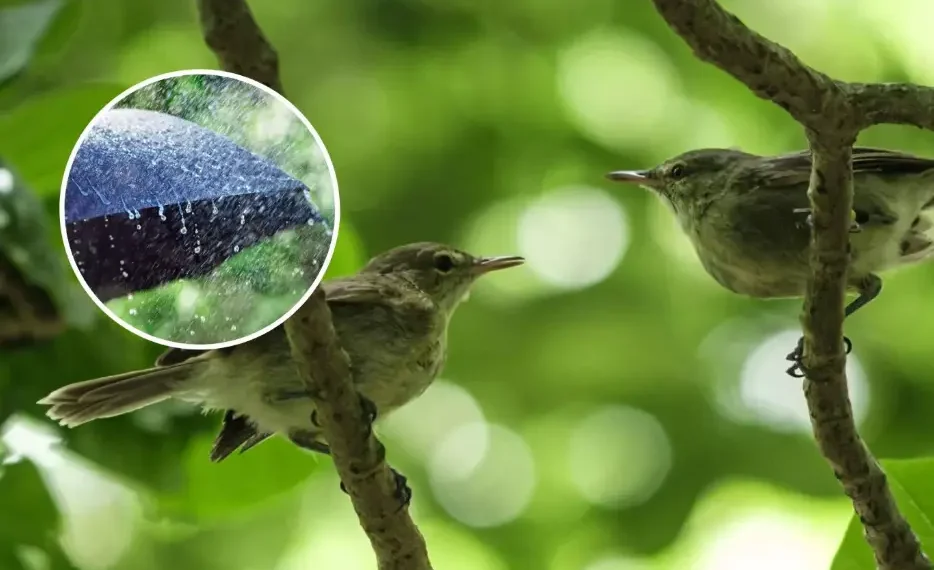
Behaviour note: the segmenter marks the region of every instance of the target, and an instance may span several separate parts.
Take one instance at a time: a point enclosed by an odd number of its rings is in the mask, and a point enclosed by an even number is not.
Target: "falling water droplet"
[[[136,227],[137,230],[141,230],[141,225],[139,224],[137,224]]]
[[[201,252],[201,248],[200,246],[196,246],[194,249],[194,251],[196,254]]]
[[[237,329],[236,325],[232,325],[230,330],[232,331],[236,331]]]
[[[244,225],[245,221],[245,215],[243,214],[241,214],[240,219],[240,225]]]
[[[183,234],[187,234],[187,227],[184,227],[184,226],[180,229],[180,233]]]
[[[137,311],[134,307],[134,309],[129,309],[129,311],[128,311],[130,315],[134,315],[134,317],[137,313]]]
[[[119,259],[119,263],[122,267],[125,263],[125,260],[121,259],[120,261]]]
[[[122,271],[122,276],[124,277],[128,277],[128,273],[126,271]]]
[[[239,245],[235,245],[233,249],[234,252],[239,252],[240,248]]]
[[[160,204],[158,211],[159,216],[161,221],[166,221],[166,217],[164,213],[164,206]]]
[[[215,203],[212,200],[212,215],[217,215],[218,213],[218,209]]]
[[[191,213],[192,211],[192,206],[190,202],[186,202],[185,211],[187,213]]]
[[[309,218],[306,223],[307,223],[308,226],[313,226],[315,225],[315,221],[313,218]]]

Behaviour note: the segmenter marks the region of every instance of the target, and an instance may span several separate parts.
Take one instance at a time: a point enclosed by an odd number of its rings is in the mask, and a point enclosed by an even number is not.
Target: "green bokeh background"
[[[380,427],[392,464],[409,477],[415,494],[413,511],[438,569],[642,570],[647,569],[828,568],[850,520],[849,506],[810,437],[800,383],[783,375],[800,308],[798,301],[762,302],[731,295],[705,275],[665,209],[650,195],[609,185],[601,176],[611,169],[643,167],[698,146],[737,146],[752,152],[775,153],[804,147],[803,132],[780,109],[756,98],[724,73],[697,61],[644,0],[523,1],[488,3],[430,0],[304,1],[253,2],[253,13],[278,51],[286,94],[321,134],[338,172],[341,202],[340,237],[328,276],[352,273],[372,254],[407,241],[443,240],[482,254],[521,253],[529,258],[528,267],[485,278],[451,324],[449,361],[440,383]],[[34,402],[62,384],[145,366],[161,351],[100,316],[89,329],[76,327],[49,344],[0,353],[0,422],[7,420],[6,448],[27,458],[6,467],[0,481],[0,568],[28,568],[37,559],[57,569],[373,569],[372,554],[329,463],[274,440],[216,466],[206,457],[220,418],[171,404],[65,431],[49,423]],[[54,14],[48,26],[15,24],[20,36],[38,28],[26,67],[13,76],[0,59],[0,153],[46,204],[50,228],[55,228],[60,178],[73,143],[97,109],[129,86],[156,74],[184,68],[217,68],[203,43],[193,2],[130,3],[115,0],[45,1],[29,12],[32,23]],[[877,456],[902,459],[932,455],[934,267],[922,266],[889,274],[881,297],[846,325],[856,349],[850,363],[853,398],[863,434]],[[794,49],[805,61],[843,80],[934,82],[929,5],[921,0],[780,2],[724,1],[753,29]],[[926,461],[891,464],[897,494],[914,522],[931,519],[933,477]],[[887,126],[866,132],[860,142],[934,156],[931,133]],[[868,550],[852,526],[836,568],[871,568]],[[931,523],[918,531],[933,550]],[[0,16],[2,50],[9,24]]]

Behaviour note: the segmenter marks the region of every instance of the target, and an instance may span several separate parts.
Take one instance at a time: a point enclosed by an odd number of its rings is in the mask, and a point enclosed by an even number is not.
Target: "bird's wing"
[[[331,280],[322,286],[329,306],[339,304],[392,304],[403,298],[404,293],[411,292],[409,287],[403,287],[388,278],[362,280],[358,278],[348,278]],[[422,299],[421,295],[412,296],[404,295],[406,300],[416,297]]]
[[[747,187],[762,187],[775,188],[801,185],[809,182],[812,163],[811,154],[809,150],[769,158],[769,168],[748,168],[739,176],[751,178]],[[854,174],[864,173],[895,174],[921,173],[930,170],[934,170],[934,160],[919,157],[896,151],[867,147],[854,147],[852,160]]]
[[[183,362],[195,357],[205,354],[208,350],[197,350],[173,348],[169,348],[156,359],[155,364],[158,367],[167,366]]]

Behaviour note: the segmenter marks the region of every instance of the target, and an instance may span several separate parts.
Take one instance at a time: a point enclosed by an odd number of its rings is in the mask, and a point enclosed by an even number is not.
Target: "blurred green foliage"
[[[729,294],[704,274],[667,213],[653,197],[604,185],[604,171],[644,167],[694,146],[736,146],[761,154],[804,147],[802,130],[779,109],[758,99],[727,75],[697,60],[644,1],[474,3],[408,0],[345,2],[282,0],[251,3],[255,16],[278,51],[286,94],[319,131],[336,166],[341,188],[340,236],[328,276],[351,273],[375,252],[412,240],[444,240],[481,253],[523,253],[529,268],[487,278],[452,323],[445,380],[384,427],[389,459],[412,482],[415,515],[438,568],[585,570],[752,567],[828,568],[842,539],[835,568],[871,568],[847,501],[811,439],[799,384],[783,375],[786,335],[798,326],[799,301],[759,302]],[[220,418],[170,403],[70,430],[53,429],[33,402],[67,382],[148,366],[159,351],[101,316],[90,332],[72,330],[42,346],[0,354],[0,422],[60,438],[65,460],[30,456],[47,473],[58,473],[53,496],[64,517],[63,544],[76,567],[128,569],[373,568],[372,555],[329,465],[276,440],[214,466],[206,453]],[[87,0],[66,2],[26,68],[0,88],[0,152],[44,201],[50,224],[56,219],[61,175],[73,143],[99,107],[138,81],[175,69],[217,67],[202,39],[192,1],[145,3]],[[851,377],[863,435],[876,454],[893,460],[933,455],[929,413],[934,405],[930,340],[934,335],[934,306],[929,301],[934,269],[930,264],[887,275],[884,294],[846,327],[854,343]],[[919,5],[908,0],[853,6],[832,0],[784,3],[724,1],[750,25],[829,74],[848,80],[934,82]],[[931,552],[928,462],[888,462],[894,491]],[[0,505],[14,499],[37,505],[27,514],[0,512],[0,529],[27,518],[47,536],[61,529],[43,486],[1,477]],[[876,127],[859,142],[934,156],[930,132]],[[515,438],[489,439],[483,462],[472,462],[471,420],[507,427]],[[23,567],[19,544],[36,546],[56,558],[54,545],[6,531],[0,532],[0,555]],[[596,205],[542,210],[543,199],[570,187]]]

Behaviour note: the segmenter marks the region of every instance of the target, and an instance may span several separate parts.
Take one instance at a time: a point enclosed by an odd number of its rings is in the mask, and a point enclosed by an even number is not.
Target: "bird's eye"
[[[679,179],[683,177],[685,173],[685,169],[683,165],[677,164],[671,168],[670,173],[670,177],[674,179]]]
[[[437,270],[443,273],[447,273],[453,268],[455,264],[454,259],[450,255],[446,254],[438,254],[434,259],[434,265]]]

